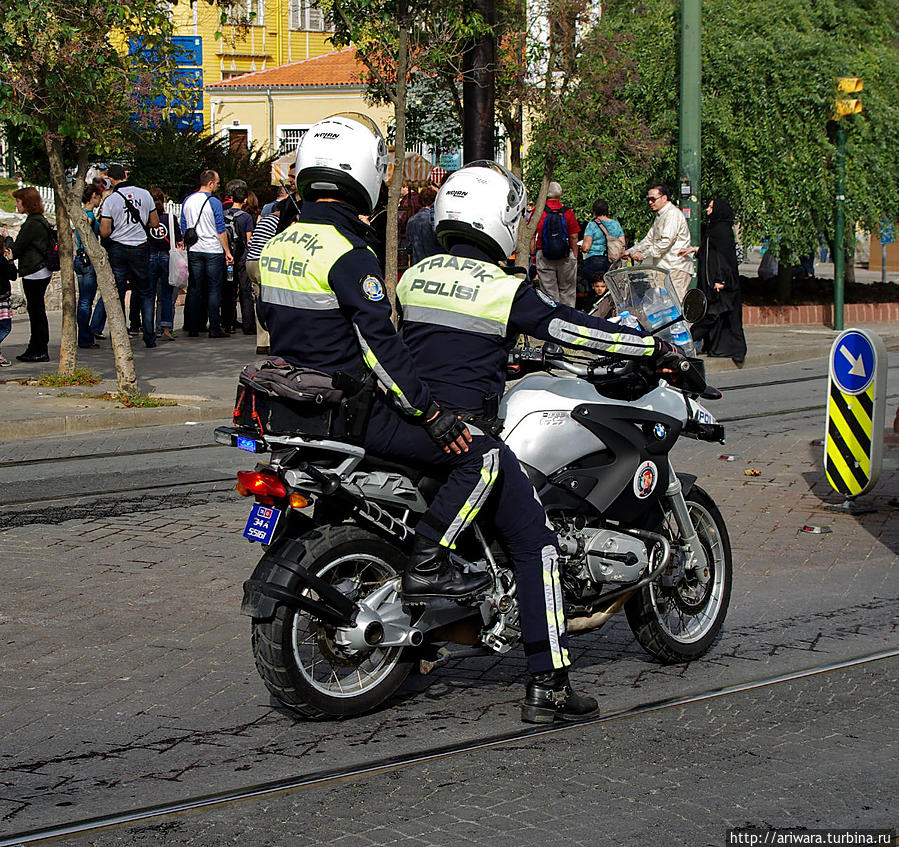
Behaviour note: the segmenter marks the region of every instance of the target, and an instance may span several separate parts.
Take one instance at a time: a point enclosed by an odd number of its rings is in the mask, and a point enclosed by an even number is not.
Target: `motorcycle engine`
[[[567,523],[556,527],[562,553],[568,558],[570,567],[575,573],[579,571],[596,584],[617,583],[625,584],[638,580],[649,566],[647,547],[639,538],[607,528],[578,527]]]

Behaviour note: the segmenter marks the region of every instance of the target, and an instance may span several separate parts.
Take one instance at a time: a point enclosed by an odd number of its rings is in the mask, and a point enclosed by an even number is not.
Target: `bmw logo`
[[[667,429],[665,425],[661,423],[656,423],[653,429],[653,433],[657,440],[664,440],[667,435]]]

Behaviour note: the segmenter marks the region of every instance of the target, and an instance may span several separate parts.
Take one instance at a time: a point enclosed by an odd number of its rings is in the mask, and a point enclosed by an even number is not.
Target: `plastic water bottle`
[[[230,283],[234,281],[234,264],[228,264],[226,270],[226,280]]]
[[[675,320],[681,315],[673,299],[665,288],[650,288],[644,296],[643,301],[644,314],[651,330]],[[681,348],[687,356],[693,356],[695,352],[690,333],[686,323],[682,320],[678,320],[659,333],[653,333]]]
[[[641,329],[639,320],[628,311],[624,309],[619,316],[619,324],[626,327],[634,329]]]

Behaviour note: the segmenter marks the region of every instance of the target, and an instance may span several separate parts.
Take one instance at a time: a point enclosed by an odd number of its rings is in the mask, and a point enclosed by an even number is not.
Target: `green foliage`
[[[7,212],[15,212],[15,200],[12,196],[12,192],[16,190],[18,185],[17,180],[0,178],[0,210]]]
[[[119,403],[126,408],[149,408],[167,406],[174,406],[178,405],[176,401],[167,399],[157,398],[141,392],[123,393],[114,393],[110,392],[103,395],[99,395],[100,399],[108,399]]]
[[[263,204],[273,197],[271,186],[271,157],[259,148],[252,148],[248,155],[230,149],[228,140],[222,136],[214,137],[204,132],[178,129],[173,123],[167,122],[156,126],[134,129],[127,138],[128,149],[121,156],[133,166],[135,179],[143,187],[161,187],[169,198],[178,201],[198,187],[198,178],[201,170],[214,169],[220,174],[223,187],[231,178],[243,178]]]
[[[460,146],[462,142],[462,116],[452,97],[443,84],[434,77],[419,74],[412,77],[407,93],[407,116],[406,135],[407,149],[419,144],[426,145],[438,150],[449,149]],[[387,139],[392,143],[395,127],[391,127]]]
[[[174,46],[171,41],[172,22],[166,6],[154,0],[125,0],[99,4],[85,0],[19,0],[5,8],[0,29],[0,114],[7,123],[58,139],[69,139],[88,150],[115,145],[132,114],[159,95],[172,95],[171,71],[174,66]],[[129,42],[143,46],[132,55],[125,49]]]
[[[53,372],[47,372],[42,374],[37,380],[35,384],[42,387],[50,387],[73,386],[79,385],[86,386],[92,386],[101,382],[101,378],[88,369],[77,367],[67,374],[61,374]]]
[[[767,236],[801,253],[814,247],[819,231],[831,238],[834,185],[833,123],[829,120],[836,76],[861,76],[864,80],[864,112],[848,121],[847,176],[847,217],[869,227],[899,214],[899,123],[895,119],[899,105],[899,50],[899,2],[895,0],[771,0],[763,5],[735,3],[731,0],[704,0],[702,47],[702,197],[727,196],[735,207],[744,241],[758,242]],[[585,217],[594,198],[603,197],[630,234],[641,236],[652,221],[644,199],[646,187],[653,182],[675,183],[677,173],[679,5],[675,0],[646,0],[637,8],[620,0],[605,4],[602,22],[586,41],[581,63],[581,82],[568,104],[581,137],[574,139],[556,124],[539,126],[529,171],[532,187],[544,156],[555,149],[560,150],[554,174],[565,190],[565,201]],[[609,44],[618,52],[610,61]]]

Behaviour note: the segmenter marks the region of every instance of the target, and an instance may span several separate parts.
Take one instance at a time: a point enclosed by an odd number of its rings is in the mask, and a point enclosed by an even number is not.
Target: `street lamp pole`
[[[847,133],[843,121],[838,121],[836,132],[836,157],[834,233],[834,329],[841,332],[844,327],[844,288],[845,266],[844,235],[845,223],[845,203],[844,186],[846,159],[846,147]]]
[[[701,171],[701,0],[682,0],[681,19],[680,103],[679,114],[679,187],[681,208],[687,218],[693,245],[699,244],[700,229],[699,199]]]
[[[463,59],[463,164],[480,159],[492,160],[495,154],[494,113],[495,45],[492,31],[479,35],[465,52]],[[473,6],[483,17],[488,26],[492,28],[495,21],[495,11],[494,0],[473,0]]]

